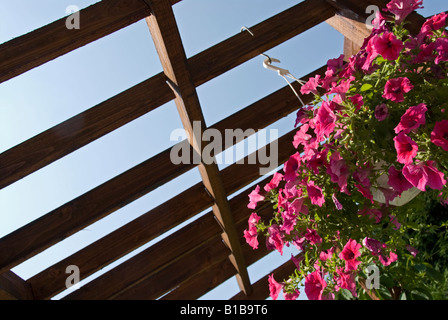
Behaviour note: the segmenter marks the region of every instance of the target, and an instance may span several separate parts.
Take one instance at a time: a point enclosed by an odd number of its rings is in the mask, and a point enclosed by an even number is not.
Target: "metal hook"
[[[244,31],[248,31],[251,35],[251,36],[255,36],[254,35],[250,30],[250,29],[244,26],[240,29],[240,32]]]
[[[280,60],[273,58],[268,57],[268,58],[264,60],[263,65],[266,68],[272,70],[277,71],[280,76],[285,76],[290,74],[291,73],[287,70],[279,67],[273,66],[270,64],[273,62],[280,62]]]

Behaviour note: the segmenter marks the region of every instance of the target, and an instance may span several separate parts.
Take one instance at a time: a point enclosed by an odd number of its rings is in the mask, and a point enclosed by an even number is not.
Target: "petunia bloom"
[[[254,250],[259,248],[258,247],[258,241],[257,237],[258,235],[257,228],[257,224],[260,219],[260,217],[257,213],[253,212],[250,216],[248,220],[248,229],[244,230],[244,236],[246,240],[246,241]]]
[[[401,132],[393,139],[394,141],[395,148],[397,152],[397,160],[398,162],[406,165],[412,163],[413,159],[417,154],[418,149],[418,145],[409,137],[403,132]]]
[[[387,4],[387,9],[384,11],[388,11],[395,15],[396,23],[399,24],[404,21],[407,16],[415,10],[420,8],[424,8],[422,6],[423,0],[393,0]]]
[[[320,83],[320,75],[316,75],[315,77],[310,77],[308,82],[301,87],[300,92],[303,94],[307,94],[312,93],[316,95],[318,94],[318,92],[317,88],[319,87]]]
[[[402,116],[399,124],[394,129],[395,133],[402,131],[405,133],[408,133],[416,129],[421,125],[424,125],[426,121],[425,114],[427,110],[426,104],[420,103],[419,105],[410,107],[406,111]]]
[[[284,166],[283,170],[285,174],[284,175],[284,180],[287,181],[291,181],[295,180],[298,175],[297,170],[299,166],[299,162],[301,158],[300,154],[298,152],[291,156],[290,156],[289,160],[284,164]]]
[[[355,275],[353,272],[347,272],[342,269],[344,268],[339,268],[336,270],[337,276],[335,277],[336,279],[336,284],[335,288],[338,292],[341,289],[346,289],[350,291],[354,297],[357,297]]]
[[[325,281],[322,277],[319,271],[315,271],[307,275],[305,279],[305,292],[309,300],[322,300],[322,294],[327,285]]]
[[[284,298],[286,300],[295,300],[299,297],[300,293],[299,289],[296,289],[295,291],[291,293],[283,292]]]
[[[325,201],[324,194],[323,196],[322,190],[320,187],[315,185],[314,182],[315,181],[309,181],[307,184],[307,189],[308,195],[311,201],[311,203],[319,206],[322,207],[322,206]]]
[[[282,256],[283,252],[283,246],[284,242],[283,240],[283,236],[281,233],[280,228],[276,225],[275,224],[271,226],[268,229],[269,236],[266,240],[266,246],[268,250],[277,250]]]
[[[443,150],[448,151],[448,120],[441,120],[443,121],[436,122],[436,123],[432,132],[431,133],[431,142],[440,147],[442,147]]]
[[[404,166],[402,172],[405,178],[415,187],[422,191],[426,191],[427,186],[433,189],[441,190],[446,183],[443,173],[438,170],[435,166],[434,161],[428,161],[425,163],[421,162],[415,165],[411,165],[411,164]]]
[[[331,176],[331,181],[337,183],[340,189],[340,191],[349,194],[347,187],[347,181],[350,174],[348,166],[343,158],[341,157],[339,152],[333,152],[330,158],[330,164],[327,168],[327,173]]]
[[[423,24],[419,34],[419,37],[424,38],[429,34],[444,27],[445,27],[448,14],[444,12],[441,13],[433,16],[427,19],[424,24]]]
[[[273,189],[277,188],[279,184],[283,179],[284,175],[278,172],[277,172],[275,173],[274,173],[273,177],[269,183],[264,186],[264,190],[267,192],[268,192]]]
[[[250,201],[247,207],[250,209],[255,209],[257,205],[257,203],[264,200],[265,198],[265,197],[259,194],[260,188],[257,184],[256,188],[247,196],[249,197]]]
[[[322,239],[319,235],[316,230],[312,229],[307,229],[305,236],[306,239],[309,240],[310,244],[315,245],[320,244],[322,243]]]
[[[300,128],[296,133],[293,140],[293,145],[296,150],[299,146],[300,145],[306,146],[312,137],[311,135],[307,133],[309,129],[309,124],[303,124]]]
[[[408,93],[410,91],[414,88],[410,81],[407,77],[398,77],[400,78],[389,79],[386,83],[383,95],[382,96],[386,99],[390,100],[394,102],[399,103],[404,101],[404,93]]]
[[[386,104],[385,105],[384,103],[377,106],[376,106],[374,114],[376,119],[379,121],[382,121],[386,119],[389,115],[389,111]]]
[[[356,270],[361,261],[357,260],[356,258],[360,256],[362,254],[358,251],[362,246],[363,245],[357,243],[356,240],[350,239],[349,240],[339,255],[339,258],[343,259],[346,263],[345,267],[345,271],[349,271]]]
[[[275,300],[277,299],[279,294],[282,290],[283,289],[283,285],[279,283],[274,279],[274,275],[272,273],[270,276],[269,274],[268,281],[269,285],[270,295],[273,300]]]
[[[327,137],[333,132],[335,127],[336,121],[336,116],[333,111],[330,107],[330,104],[324,101],[318,110],[315,118],[315,132],[318,138]]]
[[[401,171],[397,170],[394,166],[391,166],[388,171],[388,185],[392,187],[397,193],[401,195],[403,192],[408,190],[412,188],[412,184],[405,178]]]
[[[393,61],[399,57],[400,53],[404,47],[404,45],[402,41],[396,38],[396,36],[391,32],[385,32],[382,36],[378,36],[373,38],[374,39],[372,44],[373,46],[373,50],[382,56],[384,59]]]

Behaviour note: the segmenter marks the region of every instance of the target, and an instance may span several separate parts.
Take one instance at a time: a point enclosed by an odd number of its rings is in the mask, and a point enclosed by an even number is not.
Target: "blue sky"
[[[0,153],[65,120],[137,84],[162,71],[146,24],[143,20],[10,80],[0,84]],[[0,190],[0,238],[173,145],[170,136],[172,131],[182,126],[174,104],[170,102],[4,189]],[[296,4],[297,0],[270,1],[266,0],[184,0],[173,6],[187,56],[192,56],[239,32],[242,26],[250,27]],[[211,125],[284,86],[284,80],[262,66],[263,57],[259,56],[202,85],[197,89],[207,125]],[[150,193],[14,269],[21,276],[25,279],[87,245],[200,181],[198,170],[193,170]],[[280,66],[289,70],[295,77],[300,77],[320,67],[329,59],[337,57],[343,52],[343,36],[324,23],[266,52],[270,56],[281,60]],[[17,0],[4,2],[0,16],[0,44],[65,16],[66,7],[73,5],[83,8],[98,1],[92,0]],[[253,282],[287,260],[290,255],[287,251],[282,257],[275,253],[249,270]],[[239,290],[233,278],[223,286],[203,298],[228,299]],[[446,0],[424,0],[425,9],[419,11],[426,16],[447,9]],[[293,129],[294,117],[290,116],[269,127],[279,129],[280,135]]]

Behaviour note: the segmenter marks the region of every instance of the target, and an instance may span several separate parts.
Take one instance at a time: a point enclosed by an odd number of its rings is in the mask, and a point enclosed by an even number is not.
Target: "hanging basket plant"
[[[267,185],[256,187],[249,196],[249,208],[253,210],[244,233],[247,243],[256,250],[261,240],[270,249],[279,251],[282,255],[284,246],[297,247],[297,254],[291,257],[297,268],[288,279],[275,279],[273,273],[269,278],[269,288],[273,300],[283,291],[285,299],[296,299],[303,289],[308,299],[385,299],[423,296],[431,298],[431,294],[420,281],[429,274],[441,280],[441,272],[419,258],[422,254],[416,249],[419,234],[426,227],[419,222],[428,212],[428,201],[445,202],[448,197],[447,176],[448,168],[448,35],[446,31],[447,15],[443,13],[433,16],[424,23],[419,34],[413,37],[406,28],[406,16],[422,5],[422,1],[413,0],[403,1],[392,0],[383,11],[389,15],[377,13],[372,33],[365,41],[360,51],[345,64],[343,56],[328,61],[328,68],[323,78],[318,75],[301,87],[301,94],[315,94],[314,102],[298,110],[296,124],[297,132],[292,143],[297,150]],[[261,218],[256,211],[267,202],[273,206],[273,216]],[[372,266],[376,268],[378,279],[373,279],[368,271]]]

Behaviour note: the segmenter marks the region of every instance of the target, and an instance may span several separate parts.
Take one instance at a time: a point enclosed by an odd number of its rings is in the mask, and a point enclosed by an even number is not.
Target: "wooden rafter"
[[[166,83],[163,73],[160,73],[80,114],[75,116],[0,154],[0,188],[3,188],[93,141],[164,104],[173,99],[174,95]],[[307,0],[250,28],[258,35],[249,40],[247,34],[239,33],[188,59],[188,64],[194,84],[197,87],[267,50],[309,29],[331,17],[334,13],[335,9],[323,0]],[[14,43],[8,42],[0,46],[0,51],[8,51],[14,48]],[[52,28],[45,27],[40,32],[46,35],[48,39],[52,38]],[[24,43],[29,41],[27,35],[17,38]],[[9,55],[4,57],[6,62],[13,58]],[[56,43],[55,47],[50,47],[50,51],[58,48]],[[301,12],[308,12],[304,16]],[[83,30],[88,27],[83,25]],[[24,64],[29,62],[25,59]],[[62,20],[57,23],[62,24]]]
[[[78,265],[83,271],[82,277],[86,277],[92,273],[100,269],[108,263],[135,249],[139,246],[151,240],[157,235],[178,224],[192,216],[211,206],[211,200],[200,183],[192,187],[151,211],[77,253],[73,254],[52,267],[41,272],[29,280],[35,289],[35,293],[38,299],[50,297],[64,288],[65,267],[70,264]],[[286,86],[212,126],[223,134],[226,128],[239,128],[243,130],[249,129],[248,124],[256,128],[263,128],[294,111],[297,107],[297,100],[290,88]],[[259,173],[257,164],[249,164],[248,155],[242,164],[232,165],[221,171],[225,190],[228,196],[242,188],[256,179]],[[279,153],[278,158],[279,163],[284,163],[293,151],[291,142],[295,130],[277,140]],[[303,81],[312,75],[319,74],[323,75],[326,68],[322,67],[303,77]],[[168,210],[176,212],[176,216],[172,214],[168,220],[165,213]],[[310,96],[301,96],[304,102],[310,102]],[[262,117],[256,117],[258,111],[270,116]],[[152,225],[154,229],[144,228],[148,225]]]
[[[203,161],[202,156],[203,152],[202,133],[207,128],[195,87],[189,71],[186,56],[171,5],[165,1],[149,1],[152,15],[147,18],[147,22],[167,79],[176,96],[175,102],[184,127],[189,137],[190,146],[200,155],[201,160],[198,166],[204,186],[214,200],[213,211],[216,218],[223,229],[226,236],[222,238],[231,252],[230,257],[237,271],[237,277],[241,290],[247,293],[251,293],[251,284],[238,237],[222,180],[216,160],[211,163]],[[201,132],[197,133],[194,128],[195,123],[199,123]]]
[[[247,208],[249,189],[243,189],[259,177],[259,165],[248,164],[249,154],[243,164],[234,164],[220,171],[216,165],[202,162],[198,165],[202,181],[125,225],[25,281],[11,271],[14,266],[193,168],[195,164],[174,165],[170,160],[170,148],[0,239],[0,299],[48,299],[65,289],[66,266],[72,264],[79,266],[83,279],[207,209],[212,210],[68,295],[67,299],[196,299],[231,277],[236,276],[241,291],[231,299],[265,299],[268,295],[267,276],[252,284],[246,268],[269,253],[265,247],[255,250],[246,244],[243,235],[250,212]],[[7,186],[174,99],[184,127],[192,138],[175,145],[190,147],[198,154],[202,153],[203,144],[193,131],[193,122],[200,121],[202,133],[207,128],[196,91],[197,87],[322,22],[326,21],[345,36],[344,53],[348,56],[355,54],[370,31],[365,28],[365,21],[370,13],[364,12],[368,5],[386,6],[387,0],[306,0],[250,28],[255,37],[239,33],[188,59],[185,54],[172,8],[179,0],[104,0],[82,10],[82,28],[76,31],[67,29],[63,18],[30,33],[0,45],[0,83],[145,18],[148,25],[164,71],[0,154],[0,189]],[[210,127],[224,134],[224,129],[262,129],[297,109],[300,104],[288,85]],[[278,139],[278,160],[281,165],[296,151],[291,144],[295,129]],[[295,268],[291,261],[272,271],[277,279],[286,278]],[[410,32],[417,33],[425,19],[414,12],[408,18]],[[261,217],[270,217],[273,209],[268,204],[256,209]],[[302,78],[306,80],[317,73],[324,77],[325,66]],[[273,143],[253,153],[269,151]],[[259,185],[265,185],[271,178],[267,176]],[[239,142],[233,140],[224,150]],[[313,97],[302,97],[306,104]],[[234,192],[241,191],[238,195],[231,197]]]

